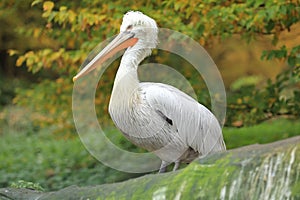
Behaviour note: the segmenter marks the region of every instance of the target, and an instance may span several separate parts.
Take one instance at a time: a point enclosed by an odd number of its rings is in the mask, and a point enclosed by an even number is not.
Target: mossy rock
[[[100,186],[82,187],[72,186],[58,191],[50,192],[43,192],[22,188],[6,188],[0,189],[0,198],[5,199],[101,199],[256,199],[300,199],[300,136],[274,143],[263,145],[253,145],[225,152],[212,155],[206,157],[195,161],[182,170],[161,174],[153,174],[119,183],[99,185]]]

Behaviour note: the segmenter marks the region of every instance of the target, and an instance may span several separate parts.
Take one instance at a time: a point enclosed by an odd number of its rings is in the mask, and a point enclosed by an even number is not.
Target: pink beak
[[[132,46],[136,44],[138,40],[137,38],[134,38],[134,34],[126,31],[127,32],[122,32],[112,41],[98,54],[75,76],[73,78],[73,82],[74,82],[79,78],[87,74],[93,70],[118,52],[124,49]]]

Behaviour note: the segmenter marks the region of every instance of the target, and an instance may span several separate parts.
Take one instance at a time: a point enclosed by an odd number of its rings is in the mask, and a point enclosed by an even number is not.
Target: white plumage
[[[172,86],[160,83],[142,83],[139,81],[137,71],[139,63],[147,56],[151,54],[151,49],[156,48],[158,29],[156,23],[153,19],[139,12],[131,11],[124,15],[119,36],[114,40],[99,54],[98,58],[91,61],[74,79],[76,79],[92,70],[101,62],[103,62],[105,56],[109,57],[111,52],[115,52],[121,49],[128,47],[122,58],[115,80],[109,105],[109,112],[116,126],[119,128],[126,138],[138,146],[148,150],[156,154],[163,161],[159,172],[164,172],[168,164],[175,162],[174,170],[176,170],[181,162],[189,163],[195,158],[215,152],[222,151],[226,149],[222,134],[222,130],[216,117],[205,107],[183,92]]]

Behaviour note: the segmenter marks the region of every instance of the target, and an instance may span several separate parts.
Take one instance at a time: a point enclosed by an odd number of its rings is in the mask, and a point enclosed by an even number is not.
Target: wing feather
[[[160,83],[141,83],[141,90],[143,91],[145,99],[151,108],[162,113],[168,119],[172,121],[172,125],[176,127],[181,138],[185,143],[188,146],[201,154],[199,155],[205,155],[214,152],[221,151],[226,149],[225,144],[223,140],[222,131],[218,121],[214,115],[204,106],[199,103],[191,97],[183,92],[172,86]]]

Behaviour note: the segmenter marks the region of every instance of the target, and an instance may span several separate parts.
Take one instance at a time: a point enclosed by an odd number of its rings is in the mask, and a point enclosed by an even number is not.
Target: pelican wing
[[[206,155],[213,152],[221,151],[226,149],[225,144],[223,140],[222,131],[218,121],[214,115],[204,106],[199,103],[191,97],[178,89],[169,85],[158,83],[141,83],[140,85],[145,97],[145,99],[152,109],[159,113],[162,117],[162,120],[166,120],[171,125],[175,127],[185,144],[201,154],[199,155]]]

